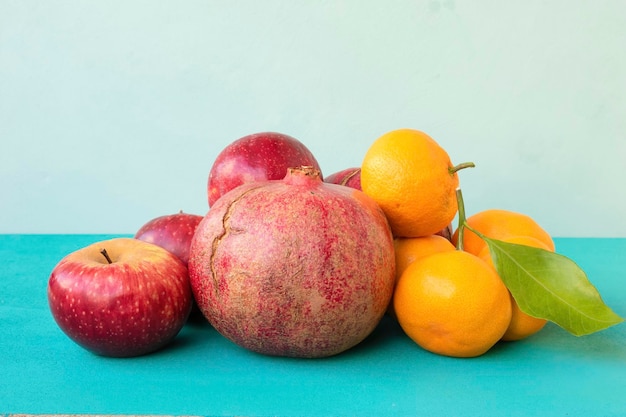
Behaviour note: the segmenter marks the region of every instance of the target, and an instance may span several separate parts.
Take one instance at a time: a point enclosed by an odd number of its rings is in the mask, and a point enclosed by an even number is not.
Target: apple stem
[[[111,264],[113,263],[106,250],[106,249],[102,248],[100,252],[105,258],[109,264]]]
[[[453,167],[449,167],[449,172],[452,176],[460,170],[466,168],[471,168],[475,167],[475,164],[472,162],[464,162]]]

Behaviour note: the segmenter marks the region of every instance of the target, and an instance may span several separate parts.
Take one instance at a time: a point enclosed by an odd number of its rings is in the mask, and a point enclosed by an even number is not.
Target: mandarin
[[[432,235],[428,236],[411,238],[394,238],[394,247],[396,266],[396,284],[406,268],[414,262],[436,253],[457,250],[450,241],[440,235]],[[396,317],[393,307],[393,303],[390,303],[387,312],[391,317]]]
[[[511,237],[518,236],[527,236],[532,237],[546,244],[550,251],[554,251],[555,247],[554,243],[550,235],[533,219],[527,215],[511,211],[498,209],[488,209],[469,216],[466,220],[468,226],[489,238],[501,240]],[[463,250],[470,253],[477,255],[487,246],[486,242],[468,228],[465,228],[463,242]],[[453,244],[457,245],[459,232],[458,228],[454,233],[452,240]]]
[[[389,132],[376,139],[365,154],[361,168],[361,186],[363,191],[377,202],[387,217],[395,237],[418,237],[432,235],[447,227],[454,218],[457,211],[457,204],[455,192],[459,182],[456,170],[473,164],[464,164],[454,167],[447,152],[432,138],[424,132],[412,129],[397,129]]]
[[[393,307],[399,323],[406,334],[421,347],[433,353],[456,357],[475,357],[483,354],[499,341],[509,326],[512,312],[511,299],[506,286],[491,267],[476,256],[463,251],[456,250],[434,254],[410,264],[400,277],[393,296]]]
[[[394,247],[396,263],[396,282],[407,267],[414,262],[436,253],[456,250],[455,246],[447,239],[439,235],[432,235],[423,237],[409,238],[394,238]]]

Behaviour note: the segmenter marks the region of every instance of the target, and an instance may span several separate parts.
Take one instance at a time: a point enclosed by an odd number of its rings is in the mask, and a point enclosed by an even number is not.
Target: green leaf
[[[488,245],[496,269],[522,311],[532,316],[550,320],[576,336],[591,334],[622,322],[622,318],[615,313],[605,304],[596,288],[590,283],[584,271],[572,260],[562,255],[542,249],[505,242],[481,236]]]

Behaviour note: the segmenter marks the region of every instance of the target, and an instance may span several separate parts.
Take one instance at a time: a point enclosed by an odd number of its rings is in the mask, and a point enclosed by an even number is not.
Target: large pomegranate
[[[200,309],[215,329],[238,345],[263,354],[298,357],[323,357],[338,354],[358,344],[372,332],[385,313],[393,292],[395,268],[393,240],[386,218],[375,202],[359,190],[322,182],[319,171],[311,167],[289,168],[284,179],[243,184],[220,198],[198,226],[191,245],[189,267],[192,288]]]

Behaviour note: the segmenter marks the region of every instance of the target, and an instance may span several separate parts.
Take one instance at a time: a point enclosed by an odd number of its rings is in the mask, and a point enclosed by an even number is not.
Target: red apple
[[[143,355],[162,348],[178,334],[189,316],[192,306],[192,295],[187,268],[175,255],[156,245],[130,238],[115,238],[92,244],[67,255],[53,268],[48,284],[48,302],[53,317],[63,332],[80,346],[99,355],[117,357],[127,357]]]
[[[193,236],[197,227],[203,216],[185,213],[181,210],[179,213],[161,216],[153,219],[144,224],[137,232],[134,237],[140,240],[155,244],[162,247],[175,255],[187,266],[189,257],[189,250]],[[194,320],[201,318],[203,316],[194,301],[190,317]]]
[[[196,229],[203,216],[185,213],[181,211],[179,213],[161,216],[153,219],[144,224],[137,232],[134,237],[145,242],[152,243],[162,247],[175,255],[187,266],[189,255],[189,248]]]
[[[361,181],[360,177],[361,169],[354,167],[352,168],[348,168],[334,173],[324,179],[325,182],[335,184],[347,186],[356,189],[361,190]]]
[[[280,180],[284,178],[288,168],[300,166],[311,166],[320,171],[319,164],[309,149],[297,139],[284,134],[273,132],[262,132],[243,137],[233,142],[223,149],[214,162],[210,171],[207,186],[209,207],[225,193],[247,182],[270,180]]]

